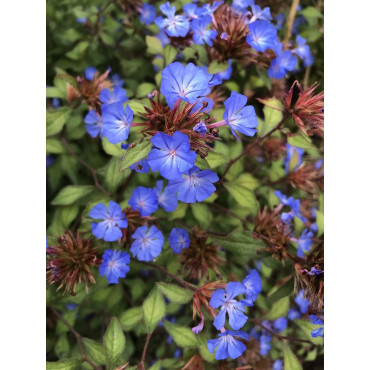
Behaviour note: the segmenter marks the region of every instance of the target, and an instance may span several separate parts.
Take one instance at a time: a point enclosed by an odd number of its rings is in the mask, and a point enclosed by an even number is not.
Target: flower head
[[[88,132],[90,136],[94,138],[98,136],[99,135],[101,135],[103,122],[102,118],[98,113],[93,110],[89,110],[87,114],[84,119],[86,130]]]
[[[229,323],[232,329],[238,330],[243,327],[246,322],[248,318],[243,312],[245,312],[245,309],[243,303],[238,301],[234,298],[241,294],[245,293],[245,287],[239,282],[231,282],[227,284],[227,285],[225,290],[221,289],[216,290],[212,295],[210,302],[210,307],[215,308],[221,307],[219,313],[214,320],[214,325],[219,331],[225,324],[226,316],[226,312],[228,313]]]
[[[120,75],[116,73],[111,76],[111,80],[114,87],[115,86],[123,87],[124,83],[124,80],[119,76]]]
[[[169,236],[169,243],[174,253],[181,253],[181,250],[189,247],[190,243],[189,235],[185,229],[175,228],[173,228]]]
[[[156,12],[155,6],[147,3],[146,3],[144,4],[143,4],[140,17],[140,22],[145,24],[148,25],[152,24],[155,18]]]
[[[310,248],[313,243],[312,238],[314,236],[312,231],[308,230],[310,229],[304,229],[297,243],[298,244],[298,248],[297,255],[300,257],[304,257],[304,252],[310,251],[309,250]]]
[[[213,75],[205,72],[201,68],[196,66],[192,63],[190,63],[184,66],[179,62],[174,62],[163,69],[160,91],[165,97],[170,108],[173,109],[176,101],[180,99],[190,103],[194,103],[207,95],[211,92],[210,85]]]
[[[223,117],[226,122],[230,127],[233,135],[240,141],[234,130],[238,131],[248,136],[254,136],[257,130],[255,129],[258,125],[257,117],[253,106],[246,106],[247,101],[247,97],[236,92],[232,91],[231,95],[225,102],[225,111]]]
[[[85,79],[89,80],[89,81],[93,80],[97,72],[98,72],[96,68],[94,67],[89,67],[85,69],[85,74],[84,72]]]
[[[256,51],[263,52],[268,49],[272,49],[277,38],[277,32],[273,25],[269,22],[264,20],[258,20],[249,25],[249,34],[247,35],[246,42],[256,50]]]
[[[217,36],[217,31],[208,29],[207,31],[206,27],[211,23],[212,19],[211,17],[207,15],[207,16],[203,17],[200,19],[196,19],[192,21],[191,26],[193,33],[193,38],[195,43],[203,45],[204,44],[211,46],[213,45],[213,41]]]
[[[131,246],[130,250],[134,256],[140,261],[151,261],[158,257],[162,250],[164,239],[162,232],[154,226],[151,226],[148,230],[148,226],[140,226],[131,237],[135,240]]]
[[[291,51],[287,50],[281,53],[276,59],[272,60],[271,64],[268,70],[268,74],[270,78],[274,78],[279,79],[284,78],[286,75],[287,71],[294,71],[297,63],[297,59],[293,54]]]
[[[124,141],[128,138],[130,130],[130,124],[133,118],[133,112],[127,104],[126,109],[122,106],[122,103],[117,102],[102,107],[103,125],[103,130],[102,135],[107,137],[108,141],[114,144]]]
[[[192,203],[201,202],[206,199],[210,197],[216,189],[212,183],[217,182],[219,179],[216,173],[215,173],[210,170],[205,170],[201,171],[198,167],[195,166],[188,171],[184,173],[182,179],[174,180],[170,181],[167,188],[169,192],[177,193],[177,199],[185,203]]]
[[[168,35],[172,37],[185,37],[189,31],[190,27],[190,23],[186,17],[182,15],[175,15],[176,11],[175,6],[171,6],[169,2],[161,5],[160,8],[161,12],[168,18],[159,17],[155,18],[155,22],[157,26],[161,29],[165,29]]]
[[[128,101],[128,97],[126,95],[126,91],[120,87],[119,86],[115,86],[111,92],[109,89],[105,89],[100,92],[100,101],[104,104],[111,104],[117,102],[122,104],[123,103],[127,101]]]
[[[262,290],[262,286],[261,279],[257,270],[254,269],[250,271],[250,272],[242,282],[245,290],[244,293],[246,297],[243,301],[244,305],[251,306],[256,299],[257,299],[258,295]]]
[[[190,149],[189,138],[184,134],[176,130],[172,137],[161,132],[159,132],[150,140],[154,146],[148,156],[148,162],[153,172],[159,171],[162,176],[170,180],[180,178],[183,173],[193,167],[196,157],[196,153]]]
[[[312,65],[314,61],[314,58],[311,52],[309,47],[306,43],[306,39],[305,39],[299,35],[296,38],[297,48],[293,50],[299,57],[301,59],[304,61],[304,66],[307,67]]]
[[[275,360],[275,361],[273,365],[272,370],[283,370],[283,365],[281,360],[279,359]]]
[[[233,337],[238,337],[245,340],[249,340],[248,334],[242,331],[227,330],[217,335],[218,339],[207,340],[207,346],[210,353],[213,353],[216,348],[217,348],[215,356],[216,360],[223,360],[229,357],[235,359],[242,355],[246,348],[245,344],[238,340]]]
[[[158,180],[156,184],[156,187],[153,189],[157,197],[159,206],[163,208],[166,212],[171,212],[175,210],[176,210],[178,202],[177,201],[176,197],[173,196],[173,193],[169,192],[167,187],[163,191],[163,180]]]
[[[124,251],[115,250],[107,249],[103,255],[103,261],[99,268],[100,275],[102,276],[106,275],[107,279],[110,284],[117,284],[119,279],[126,277],[126,273],[131,269],[128,265],[130,262],[130,257],[128,253]]]
[[[269,352],[271,348],[271,341],[272,339],[270,335],[266,334],[262,334],[259,339],[260,349],[260,354],[263,356],[267,355]]]
[[[133,210],[139,210],[141,216],[144,217],[149,216],[158,209],[158,200],[156,194],[152,189],[139,186],[134,189],[128,203]]]
[[[185,4],[183,8],[185,14],[191,19],[199,19],[207,15],[207,10],[201,7],[198,7],[197,4],[191,3],[187,3],[189,4]]]
[[[253,14],[251,18],[248,23],[250,24],[256,21],[257,20],[262,20],[271,21],[272,19],[269,6],[263,9],[261,9],[261,7],[252,3],[251,5],[252,13]]]
[[[306,298],[304,297],[304,293],[301,289],[295,298],[295,301],[299,307],[300,310],[302,314],[305,314],[308,310],[309,304],[310,306],[310,301]]]
[[[128,224],[127,220],[119,205],[113,201],[110,201],[108,208],[102,203],[99,203],[95,206],[92,209],[89,213],[89,216],[94,219],[101,220],[100,222],[91,224],[92,233],[95,237],[99,239],[103,238],[104,240],[109,242],[117,240],[122,237],[122,233],[121,228],[127,228]]]

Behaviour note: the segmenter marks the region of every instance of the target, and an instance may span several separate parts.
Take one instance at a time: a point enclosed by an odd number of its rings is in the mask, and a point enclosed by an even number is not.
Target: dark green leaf
[[[284,316],[288,313],[289,305],[289,297],[284,297],[277,301],[272,305],[272,307],[265,317],[266,320],[274,320]]]
[[[294,287],[294,280],[295,279],[291,278],[270,296],[268,298],[269,302],[273,303],[282,298],[287,296],[293,291]]]
[[[306,135],[302,135],[298,134],[299,135],[288,136],[288,143],[293,146],[296,147],[306,149],[311,149],[315,147],[313,146],[310,138]]]
[[[181,326],[174,324],[171,323],[167,321],[164,321],[163,324],[166,330],[172,337],[174,341],[178,346],[183,347],[195,347],[199,346],[199,342],[196,336],[192,331],[190,328]]]
[[[142,307],[133,307],[123,312],[119,320],[121,325],[124,330],[130,330],[136,326],[143,318],[143,311]]]
[[[52,202],[53,205],[71,205],[77,200],[87,195],[93,191],[94,190],[94,186],[90,185],[69,185],[62,189],[54,199]]]
[[[47,362],[46,365],[46,370],[80,370],[83,361],[80,359],[65,359],[55,362]]]
[[[82,342],[85,349],[88,357],[96,364],[98,365],[102,365],[106,363],[105,349],[102,345],[91,339],[87,338],[82,338]]]
[[[123,171],[127,169],[134,164],[138,162],[144,158],[148,155],[152,148],[152,145],[150,141],[143,141],[142,143],[138,143],[134,146],[129,148],[126,153],[123,159],[122,160],[120,167],[120,171]]]
[[[287,344],[283,343],[282,345],[284,356],[284,370],[302,370],[302,367],[299,361],[295,355]]]
[[[67,107],[63,107],[46,113],[46,134],[47,136],[51,136],[57,134],[61,132],[71,113],[71,110]]]

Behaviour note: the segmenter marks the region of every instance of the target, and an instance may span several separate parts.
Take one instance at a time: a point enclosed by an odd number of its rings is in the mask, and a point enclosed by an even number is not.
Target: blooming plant
[[[324,304],[323,191],[324,165],[323,158],[324,110],[322,40],[323,28],[322,2],[307,1],[300,7],[298,2],[243,0],[156,1],[124,0],[64,1],[48,0],[47,117],[47,237],[46,258],[47,280],[47,369],[284,369],[323,368]]]

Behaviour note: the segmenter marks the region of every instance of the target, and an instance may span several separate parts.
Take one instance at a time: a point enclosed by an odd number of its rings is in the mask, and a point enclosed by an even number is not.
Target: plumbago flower
[[[189,138],[184,134],[178,131],[171,136],[159,132],[150,140],[154,146],[148,156],[148,163],[154,173],[159,170],[162,176],[167,179],[172,180],[180,178],[183,173],[193,167],[196,159],[196,153],[190,149]]]
[[[140,261],[153,261],[161,253],[164,240],[163,234],[161,232],[157,227],[151,226],[148,230],[148,226],[143,226],[138,228],[132,236],[133,239],[136,239],[131,246],[130,250],[134,257],[136,257]]]
[[[318,325],[322,325],[322,326],[316,329],[315,329],[311,332],[311,336],[314,337],[324,337],[324,321],[320,319],[315,315],[310,315],[309,317],[310,319],[310,323],[313,324]]]
[[[189,236],[186,230],[184,229],[183,229],[173,228],[169,236],[169,243],[174,253],[181,253],[182,248],[188,248],[190,244],[190,241]]]
[[[161,12],[168,18],[158,17],[155,20],[155,24],[161,29],[165,29],[166,33],[170,36],[175,37],[185,37],[189,31],[190,27],[190,23],[186,17],[181,15],[175,15],[176,11],[175,6],[171,6],[169,2],[161,5],[160,8]]]
[[[226,330],[218,335],[218,339],[207,340],[207,346],[210,353],[213,353],[216,348],[216,352],[215,356],[216,360],[223,360],[229,357],[235,359],[241,356],[247,348],[244,343],[234,338],[237,337],[245,340],[249,340],[248,334],[242,331]]]
[[[109,89],[105,89],[100,92],[100,100],[103,104],[104,105],[102,106],[111,104],[117,102],[122,104],[123,103],[127,101],[128,101],[128,97],[126,95],[126,91],[120,87],[119,86],[115,86],[111,92]]]
[[[141,11],[140,20],[140,22],[145,24],[148,25],[152,24],[155,18],[156,12],[155,6],[145,3],[147,4],[143,4]]]
[[[113,201],[110,201],[108,208],[102,203],[100,203],[93,207],[91,211],[89,212],[89,216],[94,219],[101,220],[100,222],[91,224],[92,233],[96,238],[100,239],[102,238],[106,241],[110,242],[115,241],[122,237],[122,232],[121,228],[127,228],[128,224],[127,220],[119,205]]]
[[[242,312],[245,312],[244,304],[241,302],[239,302],[234,298],[244,293],[246,288],[239,282],[231,282],[227,284],[227,285],[225,290],[221,289],[216,290],[212,295],[210,302],[210,307],[215,308],[221,307],[220,311],[214,320],[214,326],[219,330],[225,325],[226,317],[226,311],[229,318],[229,323],[232,329],[238,330],[243,327],[246,322],[249,318]]]
[[[169,193],[177,193],[177,199],[185,203],[192,203],[201,202],[206,199],[210,197],[217,188],[211,183],[217,182],[219,179],[216,173],[215,173],[210,170],[205,170],[201,171],[198,167],[195,166],[188,171],[184,173],[181,179],[175,180],[170,181],[167,188]]]
[[[86,123],[85,127],[90,136],[94,138],[98,136],[99,135],[101,136],[103,122],[102,118],[98,113],[93,110],[89,110],[83,121]]]
[[[163,187],[164,182],[162,180],[158,180],[156,184],[156,187],[153,189],[157,197],[159,206],[162,208],[167,212],[172,212],[176,209],[178,204],[177,200],[169,190],[168,192],[168,188],[167,186],[164,190]]]
[[[246,297],[242,302],[247,306],[251,306],[257,298],[259,293],[261,293],[262,289],[262,286],[261,279],[257,270],[251,270],[251,271],[242,282],[246,291],[244,293]]]
[[[211,22],[212,22],[212,18],[210,16],[206,16],[199,19],[193,20],[191,24],[191,26],[193,33],[193,38],[195,43],[198,44],[206,44],[210,46],[214,45],[213,44],[213,40],[217,37],[217,31],[208,29],[209,30],[206,29]]]
[[[246,42],[256,50],[256,51],[263,52],[269,49],[273,48],[274,45],[277,38],[277,32],[273,25],[269,22],[264,20],[258,20],[249,25],[249,34],[247,35]]]
[[[130,258],[129,253],[116,250],[107,249],[103,255],[103,261],[99,268],[100,275],[102,276],[106,275],[107,279],[110,284],[117,284],[119,279],[126,277],[126,273],[130,270],[129,264],[130,262]]]
[[[156,194],[152,189],[139,186],[133,191],[128,203],[133,210],[139,210],[141,217],[149,216],[158,209],[158,200]]]

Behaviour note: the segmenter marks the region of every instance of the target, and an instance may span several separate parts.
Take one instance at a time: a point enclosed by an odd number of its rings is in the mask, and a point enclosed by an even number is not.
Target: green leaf
[[[208,73],[213,74],[219,73],[225,71],[229,66],[228,62],[219,63],[218,61],[214,61],[212,62],[211,62],[208,69]]]
[[[248,231],[239,231],[237,230],[224,237],[211,235],[211,238],[214,243],[219,245],[225,249],[229,251],[238,255],[255,256],[257,249],[265,247],[265,245],[260,239],[253,239],[252,232]]]
[[[321,12],[319,10],[312,6],[309,6],[300,11],[300,14],[304,16],[306,19],[311,18],[315,18],[315,19],[319,18],[323,18],[323,16]]]
[[[66,54],[67,57],[73,60],[77,60],[81,59],[81,58],[88,47],[89,46],[89,42],[85,41],[81,41],[70,51],[67,53]]]
[[[57,109],[46,113],[46,136],[51,136],[57,134],[61,132],[71,113],[71,110],[67,107],[64,107]]]
[[[65,91],[63,91],[59,89],[56,87],[48,87],[46,90],[46,97],[49,98],[62,98],[62,99],[66,97],[65,95]]]
[[[78,85],[75,77],[69,75],[65,73],[58,73],[56,77],[57,78],[65,82],[66,82],[76,88],[78,88]]]
[[[258,179],[257,179],[252,175],[248,173],[243,173],[235,180],[233,181],[251,190],[252,191],[259,187],[260,183]]]
[[[245,186],[239,183],[234,181],[234,182],[225,183],[224,185],[225,187],[232,196],[240,205],[248,208],[252,208],[252,209],[256,207],[257,201],[255,196],[254,193]]]
[[[58,357],[60,359],[68,357],[70,350],[70,345],[68,341],[67,335],[64,333],[61,335],[60,335],[55,345],[54,349],[55,353]]]
[[[178,303],[180,304],[184,304],[188,302],[192,299],[194,294],[191,290],[183,288],[173,284],[169,284],[161,282],[157,283],[157,285],[160,290],[163,294],[165,296],[172,302]]]
[[[273,303],[284,297],[288,296],[293,290],[294,288],[294,280],[295,279],[291,278],[284,284],[280,287],[272,294],[268,297],[269,302]]]
[[[228,162],[228,158],[224,155],[222,153],[216,152],[212,152],[210,151],[207,156],[207,161],[208,163],[210,168],[213,169],[227,163]]]
[[[106,353],[107,361],[107,366],[110,370],[115,367],[125,347],[126,341],[125,337],[119,322],[115,316],[111,320],[103,339],[103,341]]]
[[[146,97],[155,90],[155,85],[152,85],[154,84],[144,82],[139,85],[137,89],[136,96],[137,98],[141,98]],[[129,105],[132,110],[130,101]]]
[[[55,362],[47,362],[46,365],[46,370],[80,370],[83,362],[81,359],[76,359],[72,358],[74,359],[65,359]]]
[[[288,136],[288,138],[287,139],[289,144],[293,146],[298,148],[309,149],[315,148],[312,144],[311,140],[308,136],[304,135],[297,134],[297,135]]]
[[[288,313],[289,305],[289,297],[284,297],[277,301],[273,304],[270,310],[267,314],[265,318],[267,320],[274,320],[286,315]]]
[[[203,203],[193,203],[195,204],[191,204],[191,209],[194,216],[197,221],[202,228],[207,228],[210,224],[213,218],[213,215],[211,211],[207,205]]]
[[[312,337],[311,332],[316,329],[322,326],[323,325],[318,325],[310,323],[309,321],[298,319],[294,320],[294,322],[301,329],[308,340],[317,345],[323,345],[325,340],[321,337]]]
[[[210,169],[210,167],[206,159],[204,159],[199,156],[197,156],[195,163],[196,166],[202,170]]]
[[[71,205],[77,200],[89,194],[94,190],[94,186],[90,185],[69,185],[62,189],[54,199],[51,204],[54,205]]]
[[[282,114],[283,107],[282,103],[278,100],[274,98],[266,99],[262,101],[265,105],[263,109],[264,115],[264,119],[258,127],[258,135],[263,136],[276,127],[281,121],[283,117],[283,112]]]
[[[140,113],[144,113],[145,111],[145,106],[141,101],[134,99],[133,99],[129,101],[129,105],[132,110],[134,113],[134,115],[138,115]],[[152,86],[154,86],[153,84]]]
[[[192,331],[190,328],[181,326],[174,324],[171,323],[167,321],[164,321],[163,324],[166,330],[172,337],[174,341],[178,346],[183,347],[197,347],[199,346],[199,342],[196,336]]]
[[[54,138],[49,138],[47,139],[46,140],[46,151],[47,153],[58,154],[63,153],[66,151],[65,148],[62,143],[58,139]]]
[[[158,54],[163,54],[163,47],[161,42],[157,37],[153,36],[146,36],[145,39],[148,50],[147,48],[148,53],[155,55]]]
[[[299,361],[288,345],[284,343],[282,346],[284,357],[284,370],[302,370],[302,367]]]
[[[105,152],[110,155],[113,156],[122,158],[124,151],[121,147],[121,143],[115,144],[110,143],[106,137],[103,137],[102,140],[102,145]]]
[[[106,361],[105,350],[103,346],[97,342],[91,339],[87,338],[82,338],[82,342],[85,349],[88,357],[96,364],[98,365],[102,365],[106,363]]]
[[[131,166],[147,156],[151,150],[152,149],[152,145],[150,141],[144,141],[140,143],[138,143],[134,146],[130,147],[126,152],[125,156],[122,160],[120,167],[120,171],[123,171],[127,169]]]
[[[136,326],[143,318],[143,311],[142,307],[133,307],[123,312],[119,320],[123,330],[130,330]]]
[[[110,161],[107,168],[105,176],[105,181],[107,185],[109,191],[113,192],[114,193],[117,189],[118,186],[122,184],[124,180],[127,176],[128,172],[123,173],[119,171],[120,167],[121,159],[117,157],[113,157]]]
[[[320,237],[324,232],[324,214],[321,212],[317,210],[316,211],[316,220],[318,228],[318,232],[317,236]]]
[[[78,214],[79,210],[79,209],[78,205],[74,204],[69,205],[71,206],[62,207],[60,216],[61,218],[61,222],[64,228],[67,230],[72,221],[74,221]]]
[[[73,327],[76,319],[76,310],[72,310],[63,314],[63,318]],[[56,334],[59,335],[66,333],[70,330],[61,320],[59,320],[56,327]]]
[[[159,322],[163,318],[165,314],[166,309],[164,300],[162,295],[158,288],[155,286],[152,290],[149,295],[145,300],[143,304],[143,310],[146,327],[148,333],[152,333]]]
[[[169,44],[170,45],[166,45],[164,49],[164,57],[166,65],[169,65],[176,57],[178,52],[176,48]]]

